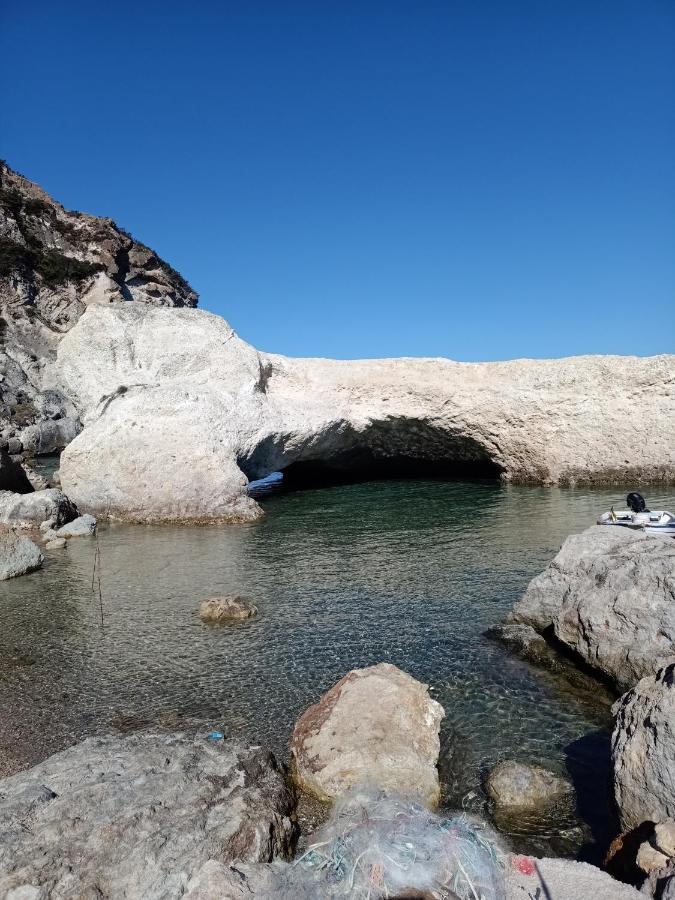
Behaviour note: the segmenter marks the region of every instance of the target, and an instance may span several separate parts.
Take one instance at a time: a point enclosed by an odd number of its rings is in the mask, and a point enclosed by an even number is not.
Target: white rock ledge
[[[350,361],[290,358],[262,353],[239,338],[222,318],[199,310],[92,304],[60,343],[57,358],[44,380],[72,401],[85,427],[64,451],[60,471],[63,490],[82,510],[131,521],[250,522],[262,515],[258,506],[246,493],[247,481],[300,462],[347,468],[384,465],[393,461],[440,464],[450,471],[492,472],[510,481],[550,483],[675,480],[675,444],[668,423],[675,420],[675,355],[648,358],[591,356],[554,360],[520,360],[496,363],[459,363],[444,359],[405,359]]]

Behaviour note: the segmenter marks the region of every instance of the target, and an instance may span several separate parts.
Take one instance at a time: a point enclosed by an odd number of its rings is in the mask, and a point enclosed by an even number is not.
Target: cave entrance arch
[[[332,485],[396,479],[479,480],[498,480],[505,470],[487,448],[474,437],[459,430],[410,418],[393,418],[370,424],[359,431],[347,423],[298,442],[297,436],[273,436],[265,440],[249,455],[239,460],[239,465],[251,481],[262,479],[272,473],[282,473],[284,490],[296,490]]]

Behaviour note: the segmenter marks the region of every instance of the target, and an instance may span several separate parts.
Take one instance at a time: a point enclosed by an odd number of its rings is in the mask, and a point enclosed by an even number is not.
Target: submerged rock
[[[78,514],[77,508],[59,489],[47,489],[26,494],[19,494],[0,490],[0,523],[13,527],[26,528],[36,528],[47,520],[51,522],[52,526],[57,528],[75,518]]]
[[[506,759],[493,767],[486,780],[486,792],[495,805],[504,809],[537,809],[550,805],[560,798],[573,792],[573,787],[570,781],[555,774],[539,766],[526,764]]]
[[[439,731],[444,712],[440,704],[430,698],[427,687],[391,664],[382,663],[363,669],[352,670],[299,718],[293,732],[291,746],[295,776],[301,788],[322,800],[332,800],[353,786],[365,782],[387,791],[416,796],[431,805],[438,803],[440,791],[437,763],[440,750]]]
[[[34,896],[76,900],[91,896],[179,899],[188,885],[210,860],[222,863],[239,860],[266,862],[291,852],[295,830],[289,817],[294,810],[294,797],[272,755],[259,749],[248,750],[185,735],[146,732],[124,737],[91,738],[29,770],[0,781],[0,896]]]
[[[634,688],[619,699],[613,709],[616,719],[612,740],[615,797],[624,828],[633,828],[645,821],[658,823],[675,816],[675,660],[654,675],[643,678]]]
[[[544,572],[534,578],[509,617],[510,624],[529,625],[541,633],[551,628],[556,637],[587,664],[609,678],[620,690],[632,687],[639,678],[653,673],[674,654],[675,616],[675,541],[671,538],[647,535],[643,532],[611,526],[593,526],[580,534],[570,536]]]
[[[70,538],[80,536],[90,536],[96,531],[97,521],[95,517],[85,513],[62,526],[57,531],[57,535],[62,538]]]
[[[67,543],[65,538],[56,537],[56,538],[49,540],[45,543],[45,549],[52,550],[63,549]]]
[[[246,598],[235,596],[230,597],[213,597],[201,603],[199,611],[201,619],[206,622],[215,623],[225,623],[245,620],[257,615],[258,607]]]
[[[34,571],[41,567],[44,558],[38,546],[29,539],[14,532],[0,529],[0,580],[5,580]]]

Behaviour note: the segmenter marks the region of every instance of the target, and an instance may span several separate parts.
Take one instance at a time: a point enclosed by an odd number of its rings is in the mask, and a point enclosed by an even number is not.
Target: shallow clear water
[[[505,756],[541,763],[563,772],[568,767],[578,782],[588,786],[584,809],[552,822],[508,824],[518,846],[570,854],[609,827],[605,790],[609,696],[601,689],[584,692],[513,657],[481,634],[500,621],[569,533],[583,529],[627,491],[560,489],[430,481],[391,481],[291,493],[266,500],[267,518],[256,525],[200,528],[112,526],[99,530],[104,627],[97,598],[91,589],[95,542],[89,538],[72,539],[66,550],[49,553],[43,571],[0,584],[0,770],[29,764],[91,732],[152,722],[175,724],[193,720],[271,746],[285,758],[292,724],[299,714],[351,668],[388,660],[428,683],[445,709],[442,768],[446,804],[481,811],[484,801],[480,785],[486,768]],[[234,627],[203,626],[196,609],[207,596],[233,592],[247,594],[259,604],[260,617]],[[675,505],[673,494],[648,495],[652,508]]]

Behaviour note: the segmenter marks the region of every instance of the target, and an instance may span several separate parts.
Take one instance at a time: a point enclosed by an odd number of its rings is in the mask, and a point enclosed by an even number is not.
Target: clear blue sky
[[[93,3],[2,0],[0,15],[0,156],[71,208],[110,216],[177,267],[201,294],[201,306],[225,315],[242,336],[264,349],[299,355],[337,356],[438,355],[474,360],[603,352],[648,354],[675,350],[675,3],[671,0],[448,0],[437,2],[351,0]]]

